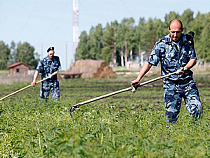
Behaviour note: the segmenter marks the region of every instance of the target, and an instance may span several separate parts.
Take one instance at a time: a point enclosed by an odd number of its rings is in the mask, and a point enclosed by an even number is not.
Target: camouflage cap
[[[50,47],[47,49],[47,53],[48,52],[52,50],[54,51],[54,47]]]

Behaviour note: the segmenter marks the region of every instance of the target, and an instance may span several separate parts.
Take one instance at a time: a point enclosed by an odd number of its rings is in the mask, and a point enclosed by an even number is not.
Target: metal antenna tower
[[[79,4],[78,0],[73,0],[73,62],[75,62],[75,59],[76,49],[78,45],[79,39]]]

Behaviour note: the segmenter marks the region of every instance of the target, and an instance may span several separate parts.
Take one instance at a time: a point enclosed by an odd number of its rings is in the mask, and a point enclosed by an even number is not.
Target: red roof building
[[[28,73],[28,69],[29,71],[30,66],[21,62],[16,62],[18,63],[13,64],[8,67],[10,75],[15,76],[21,75],[22,76],[26,76]]]

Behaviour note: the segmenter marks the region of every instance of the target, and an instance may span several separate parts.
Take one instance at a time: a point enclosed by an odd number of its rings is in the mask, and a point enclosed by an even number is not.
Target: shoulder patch
[[[155,43],[158,44],[162,42],[165,43],[170,43],[171,41],[172,40],[168,37],[164,37],[160,39]]]

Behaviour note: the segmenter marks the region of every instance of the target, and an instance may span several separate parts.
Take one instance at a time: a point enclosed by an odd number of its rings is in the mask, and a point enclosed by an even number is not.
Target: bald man
[[[161,72],[163,76],[176,71],[176,74],[163,79],[164,98],[165,106],[166,114],[165,112],[166,118],[166,122],[176,123],[181,106],[182,98],[184,98],[186,106],[190,114],[194,118],[200,118],[201,108],[201,103],[198,90],[196,86],[196,82],[193,79],[193,74],[190,69],[196,64],[197,57],[193,45],[190,45],[188,40],[187,35],[182,33],[184,29],[181,21],[177,19],[174,19],[170,21],[168,29],[169,30],[169,34],[157,41],[149,57],[140,71],[139,74],[135,80],[131,81],[132,86],[135,86],[150,69],[153,66],[157,66],[160,61],[161,65]]]

